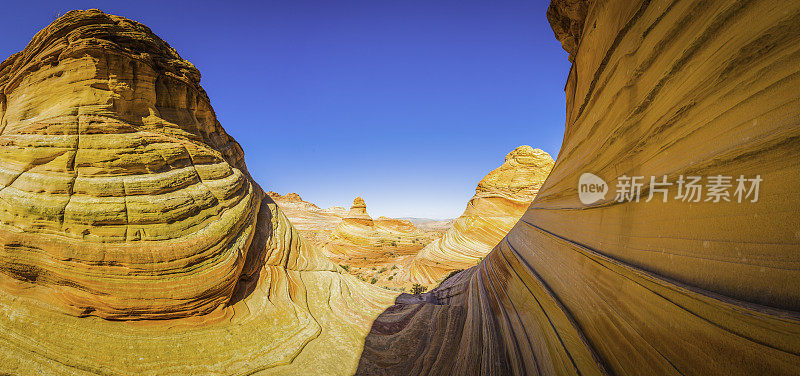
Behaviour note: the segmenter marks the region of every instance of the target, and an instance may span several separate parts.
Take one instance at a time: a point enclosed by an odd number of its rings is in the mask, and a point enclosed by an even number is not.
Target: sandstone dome
[[[539,149],[534,149],[530,146],[524,145],[516,148],[506,155],[504,163],[481,180],[476,189],[476,193],[486,192],[503,193],[532,201],[554,164],[553,158],[547,153]]]
[[[200,72],[143,24],[96,10],[68,12],[38,33],[26,48],[0,64],[0,310],[0,373],[27,374],[132,374],[307,373],[310,369],[335,374],[351,374],[368,325],[390,299],[390,294],[342,273],[319,250],[304,242],[277,206],[249,176],[241,147],[221,127],[200,82]],[[337,361],[316,363],[327,355]]]
[[[355,198],[347,215],[344,219],[346,222],[370,227],[374,225],[373,219],[368,215],[366,208],[366,204],[363,198],[359,196]]]
[[[248,175],[240,146],[223,131],[199,82],[200,73],[144,25],[97,11],[69,12],[35,36],[26,49],[8,59],[0,67],[0,89],[4,95],[0,150],[1,180],[0,240],[5,244],[2,260],[10,276],[51,290],[48,295],[70,309],[107,318],[162,318],[208,312],[229,301],[243,272],[248,249],[256,233],[256,213],[262,194]]]

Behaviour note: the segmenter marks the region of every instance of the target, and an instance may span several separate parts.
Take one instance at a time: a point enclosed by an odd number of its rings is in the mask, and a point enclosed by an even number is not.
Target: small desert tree
[[[415,294],[420,294],[426,291],[428,287],[424,286],[423,286],[417,283],[414,283],[411,289],[411,293],[417,295]]]

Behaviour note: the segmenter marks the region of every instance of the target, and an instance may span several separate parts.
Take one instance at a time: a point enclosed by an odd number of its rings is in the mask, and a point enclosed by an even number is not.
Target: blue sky
[[[296,193],[321,206],[349,206],[355,196],[362,195],[372,216],[448,218],[460,215],[482,176],[501,164],[506,153],[524,143],[557,155],[563,137],[565,104],[563,88],[569,68],[568,58],[554,37],[545,17],[547,0],[419,0],[315,1],[295,0],[254,2],[154,1],[21,1],[6,5],[0,20],[0,55],[4,58],[24,48],[33,35],[67,10],[96,8],[144,23],[202,71],[202,83],[223,126],[244,147],[248,169],[265,190]]]

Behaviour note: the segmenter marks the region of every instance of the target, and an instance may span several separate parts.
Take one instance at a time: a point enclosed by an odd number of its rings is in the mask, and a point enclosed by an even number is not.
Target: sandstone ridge
[[[399,279],[430,286],[438,282],[450,273],[477,265],[508,232],[519,219],[533,200],[553,166],[554,162],[551,155],[541,150],[523,144],[507,154],[502,165],[485,176],[477,186],[475,195],[470,199],[464,212],[440,238],[430,243],[412,258],[409,258],[403,267]]]
[[[290,193],[283,195],[271,191],[267,193],[278,205],[291,221],[295,228],[300,232],[304,239],[310,242],[317,247],[322,248],[327,241],[331,233],[337,226],[342,219],[347,216],[348,210],[342,207],[333,207],[322,209],[315,204],[304,200],[298,193]]]

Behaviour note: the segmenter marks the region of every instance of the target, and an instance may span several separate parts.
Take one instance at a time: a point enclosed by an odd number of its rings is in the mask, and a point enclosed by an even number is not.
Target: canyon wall
[[[453,224],[442,237],[430,243],[403,266],[400,278],[411,282],[429,285],[436,283],[453,271],[466,269],[477,264],[508,232],[520,218],[536,195],[554,164],[552,157],[547,152],[525,145],[516,148],[507,154],[502,165],[485,176],[478,184],[475,195],[470,199],[464,212]]]
[[[389,294],[343,273],[314,247],[304,242],[278,207],[248,175],[241,147],[222,129],[200,84],[200,72],[145,26],[130,20],[94,11],[70,11],[37,34],[26,48],[0,63],[0,374],[266,374],[353,373],[368,326],[391,299]]]
[[[800,2],[763,0],[741,1],[642,0],[620,1],[553,0],[547,14],[556,35],[573,62],[566,84],[566,128],[562,148],[551,174],[520,221],[480,264],[450,278],[434,291],[418,296],[403,295],[374,322],[363,351],[357,374],[738,375],[800,375],[800,195],[800,29]],[[582,202],[578,184],[587,173],[607,183],[604,195]],[[687,196],[685,183],[700,176],[701,197]],[[635,176],[642,176],[639,201],[626,191]],[[752,187],[760,181],[758,198]]]

